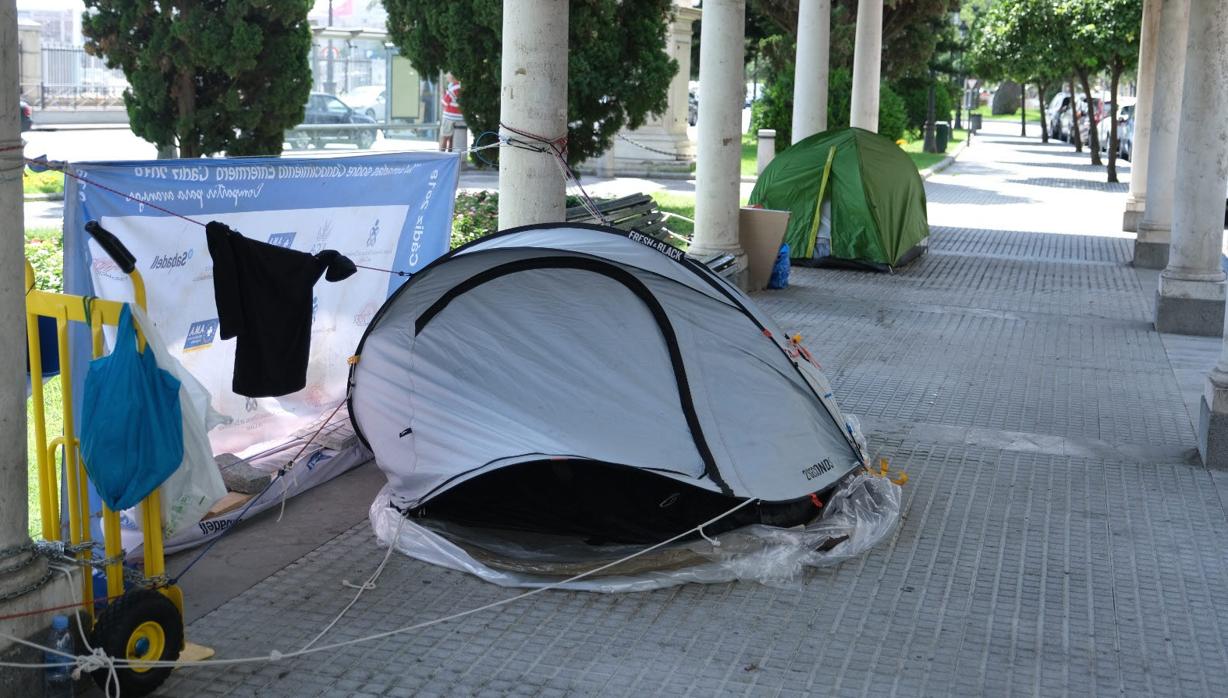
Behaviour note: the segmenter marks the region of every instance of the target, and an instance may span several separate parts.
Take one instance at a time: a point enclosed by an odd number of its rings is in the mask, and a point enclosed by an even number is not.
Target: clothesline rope
[[[73,170],[71,164],[65,161],[55,161],[44,158],[34,158],[24,157],[23,161],[34,169],[52,169],[87,185],[91,185],[137,204],[142,205],[204,228],[206,224],[162,206],[102,184]],[[458,156],[500,147],[516,147],[505,139],[500,138],[495,142],[484,145],[479,145],[459,151],[455,151]],[[355,264],[357,268],[394,275],[405,278],[411,277],[414,273],[405,271],[371,266],[367,265]],[[424,151],[401,150],[403,151],[379,151],[383,154],[419,153]],[[579,185],[578,179],[572,174],[568,176],[569,169],[564,172],[564,176]],[[0,151],[21,149],[15,146]],[[585,191],[583,199],[591,201]],[[536,137],[526,133],[526,137]],[[601,221],[600,214],[595,214]],[[537,152],[548,152],[543,149]]]

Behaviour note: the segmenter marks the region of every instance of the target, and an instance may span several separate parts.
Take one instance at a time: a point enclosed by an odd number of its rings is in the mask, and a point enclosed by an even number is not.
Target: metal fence
[[[37,83],[23,83],[21,87],[22,97],[38,109],[117,108],[123,108],[122,95],[128,84],[122,70],[107,68],[102,59],[87,54],[82,47],[45,45],[41,49],[41,80]]]
[[[60,46],[52,44],[41,47],[41,79],[38,83],[22,82],[21,88],[22,97],[37,109],[123,108],[123,92],[129,86],[122,70],[107,68],[103,60],[87,53],[79,46]],[[387,58],[354,56],[352,51],[341,45],[333,51],[333,80],[335,93],[344,93],[361,86],[385,84]],[[323,45],[314,47],[312,60],[314,91],[326,91],[327,71],[327,49]]]

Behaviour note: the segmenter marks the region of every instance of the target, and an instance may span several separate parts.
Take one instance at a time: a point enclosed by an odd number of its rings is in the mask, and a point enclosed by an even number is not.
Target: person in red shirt
[[[451,152],[453,148],[453,136],[455,127],[463,121],[463,114],[461,110],[460,100],[461,85],[450,72],[444,75],[444,88],[442,92],[441,101],[442,108],[441,113],[440,138],[439,149],[445,152]]]

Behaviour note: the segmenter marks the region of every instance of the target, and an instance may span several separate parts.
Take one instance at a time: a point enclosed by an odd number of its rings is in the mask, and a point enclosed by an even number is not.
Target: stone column
[[[850,125],[877,132],[878,126],[882,33],[883,0],[860,0],[858,4],[852,85]]]
[[[737,256],[739,277],[745,277],[746,259],[739,242],[741,116],[745,95],[743,59],[745,0],[707,0],[701,27],[700,72],[701,91],[699,99],[696,216],[695,232],[688,253],[700,259],[714,254],[727,253]]]
[[[791,143],[795,143],[809,136],[827,130],[827,112],[830,44],[830,0],[801,0],[799,10]]]
[[[509,127],[549,139],[564,138],[567,133],[567,94],[568,0],[505,0],[503,7],[500,121]],[[499,228],[504,229],[528,224],[563,221],[565,213],[565,183],[559,167],[551,155],[515,148],[502,148],[500,152],[500,175]],[[500,136],[524,141],[529,139],[501,126]]]
[[[28,528],[26,449],[15,445],[26,444],[26,411],[23,386],[25,382],[25,326],[24,298],[23,195],[21,176],[23,157],[19,122],[16,0],[0,0],[0,229],[5,232],[0,238],[0,323],[10,330],[0,334],[0,442],[11,445],[0,453],[0,569],[14,568],[31,555],[12,550],[29,543]],[[36,564],[9,574],[0,573],[0,596],[26,585],[44,574],[47,565]],[[5,612],[5,604],[0,603],[0,614]]]
[[[1176,175],[1176,153],[1189,14],[1189,0],[1165,0],[1161,5],[1156,47],[1154,89],[1149,98],[1151,108],[1147,164],[1146,199],[1145,209],[1138,226],[1134,255],[1135,266],[1162,270],[1167,264],[1172,222],[1174,183]]]
[[[1131,173],[1128,196],[1123,219],[1123,230],[1136,233],[1145,205],[1152,104],[1151,97],[1155,89],[1156,45],[1162,0],[1144,0],[1140,39],[1137,82],[1137,98],[1134,110],[1134,129],[1131,147]]]
[[[1155,326],[1158,331],[1207,336],[1222,336],[1225,310],[1225,275],[1220,263],[1224,232],[1224,206],[1228,177],[1228,46],[1223,43],[1228,34],[1228,11],[1223,0],[1190,0],[1190,19],[1179,134],[1177,146],[1175,190],[1169,261],[1158,282]]]
[[[1186,79],[1192,93],[1198,85],[1205,92],[1190,102],[1190,122],[1196,118],[1193,109],[1215,109],[1198,126],[1189,127],[1183,118],[1180,148],[1180,167],[1192,169],[1177,182],[1180,193],[1189,185],[1197,189],[1188,199],[1198,201],[1198,208],[1188,213],[1178,211],[1174,222],[1175,228],[1183,230],[1186,225],[1218,240],[1222,233],[1224,194],[1228,181],[1228,122],[1223,117],[1228,105],[1228,47],[1223,40],[1228,34],[1228,6],[1220,0],[1194,0],[1191,7],[1189,61]],[[1201,403],[1199,431],[1199,448],[1205,464],[1215,468],[1228,468],[1228,342],[1216,366],[1209,375]],[[1218,247],[1213,251],[1218,261]],[[1223,314],[1222,294],[1220,307]]]
[[[674,18],[670,25],[666,53],[678,63],[678,71],[669,84],[666,111],[659,116],[650,116],[644,125],[634,130],[623,129],[612,146],[617,174],[628,176],[648,176],[657,175],[689,178],[695,157],[695,148],[688,134],[689,89],[693,24],[702,15],[699,9],[681,4],[682,0],[675,0]]]
[[[0,334],[0,442],[10,446],[0,452],[0,571],[0,612],[0,616],[63,604],[69,599],[67,584],[48,576],[47,562],[25,547],[31,542],[28,533],[26,428],[25,381],[26,346],[24,300],[23,196],[21,178],[23,158],[19,121],[18,28],[15,0],[0,0],[0,232],[0,322],[8,330]],[[7,695],[41,695],[41,672],[0,667],[0,693]],[[48,615],[36,615],[0,623],[6,633],[28,638],[45,631],[51,621]],[[42,662],[37,653],[0,639],[0,661]]]

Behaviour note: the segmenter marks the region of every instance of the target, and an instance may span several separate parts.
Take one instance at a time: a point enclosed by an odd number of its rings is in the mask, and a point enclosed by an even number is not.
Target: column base
[[[1158,332],[1185,335],[1217,337],[1223,336],[1225,309],[1225,298],[1213,299],[1167,296],[1157,290],[1156,298],[1154,327]]]
[[[1200,410],[1198,432],[1198,448],[1204,464],[1209,468],[1228,469],[1228,412],[1215,412],[1208,403],[1205,393],[1200,399]],[[1207,391],[1222,393],[1228,393],[1227,389],[1216,386],[1213,382],[1208,382]],[[1215,401],[1222,403],[1228,396],[1221,396]]]
[[[1162,270],[1167,266],[1169,255],[1169,242],[1149,242],[1136,240],[1134,248],[1133,266],[1141,268]]]
[[[1131,232],[1138,232],[1138,227],[1142,220],[1145,207],[1145,199],[1138,199],[1132,195],[1127,197],[1123,217],[1122,231]]]

